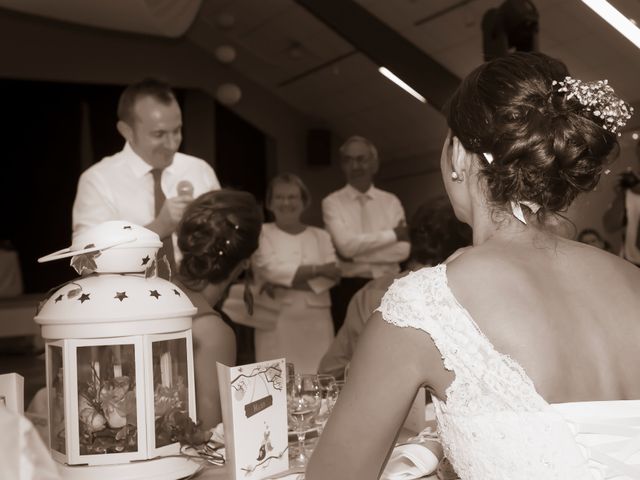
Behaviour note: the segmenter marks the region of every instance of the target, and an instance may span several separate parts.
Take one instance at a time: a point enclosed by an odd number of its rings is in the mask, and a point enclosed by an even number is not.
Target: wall
[[[404,207],[407,218],[411,216],[421,204],[435,197],[446,195],[440,171],[440,151],[431,151],[422,156],[412,157],[390,161],[382,164],[378,175],[377,184],[382,188],[394,192],[400,199]]]

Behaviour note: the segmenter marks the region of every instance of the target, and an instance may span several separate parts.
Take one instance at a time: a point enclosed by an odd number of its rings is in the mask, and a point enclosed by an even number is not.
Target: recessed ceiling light
[[[634,140],[638,140],[639,137],[640,139],[640,134],[639,136],[638,132],[633,132],[632,135],[632,139]]]

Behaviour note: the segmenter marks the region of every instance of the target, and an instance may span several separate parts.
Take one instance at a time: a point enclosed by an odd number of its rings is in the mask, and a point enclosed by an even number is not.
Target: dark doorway
[[[226,107],[216,103],[215,111],[216,123],[216,172],[220,181],[223,186],[249,191],[254,194],[259,202],[263,202],[266,190],[267,160],[265,135],[259,130]]]

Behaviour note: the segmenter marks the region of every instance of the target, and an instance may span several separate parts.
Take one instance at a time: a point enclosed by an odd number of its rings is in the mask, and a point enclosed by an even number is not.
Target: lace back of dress
[[[386,321],[401,327],[412,327],[428,332],[441,354],[445,368],[454,372],[456,378],[447,391],[446,409],[475,414],[480,410],[490,409],[496,411],[517,409],[529,411],[536,410],[547,404],[537,394],[531,381],[520,366],[508,356],[498,353],[488,339],[480,330],[466,310],[459,304],[448,286],[445,264],[412,273],[394,282],[383,299],[380,309]]]

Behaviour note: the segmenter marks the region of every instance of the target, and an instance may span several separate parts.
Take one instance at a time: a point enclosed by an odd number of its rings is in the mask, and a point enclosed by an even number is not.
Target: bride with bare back
[[[611,253],[555,235],[561,213],[567,210],[577,195],[594,189],[610,155],[617,149],[617,135],[633,110],[616,96],[606,81],[586,82],[571,78],[563,63],[543,55],[518,53],[480,65],[462,83],[449,102],[446,113],[449,131],[440,160],[445,186],[458,218],[473,227],[473,246],[440,265],[409,274],[392,285],[365,329],[350,367],[349,378],[308,466],[306,479],[377,479],[419,387],[425,385],[432,391],[439,433],[446,455],[462,480],[587,479],[640,479],[640,454],[632,439],[640,434],[640,347],[640,269]]]

